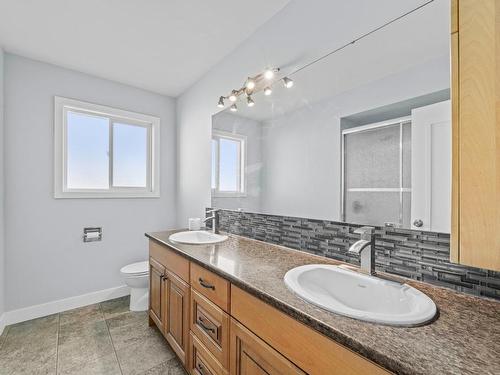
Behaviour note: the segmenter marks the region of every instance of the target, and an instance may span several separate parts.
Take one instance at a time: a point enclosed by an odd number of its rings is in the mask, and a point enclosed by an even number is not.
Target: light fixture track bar
[[[349,42],[326,54],[312,61],[288,74],[292,75],[297,73],[304,69],[340,51],[371,35],[376,32],[384,28],[417,11],[423,8],[433,2],[435,0],[430,0],[393,19],[374,29],[363,34]]]
[[[247,104],[250,108],[255,105],[255,103],[251,96],[256,92],[264,90],[268,96],[272,91],[270,87],[273,83],[272,79],[280,70],[281,69],[277,67],[273,68],[269,68],[262,72],[252,77],[248,77],[243,86],[238,89],[233,89],[229,95],[225,96],[220,96],[217,106],[224,109],[226,99],[233,103],[229,108],[233,111],[237,111],[237,107],[235,103],[240,95],[246,95],[247,99]],[[285,77],[283,79],[286,87],[290,87],[293,85],[293,81]]]

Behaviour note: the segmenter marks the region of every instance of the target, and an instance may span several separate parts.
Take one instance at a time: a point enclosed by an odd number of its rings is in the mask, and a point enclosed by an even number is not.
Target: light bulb
[[[265,79],[269,80],[273,78],[274,76],[274,71],[270,69],[269,69],[265,71],[264,74]]]
[[[237,107],[236,104],[232,104],[230,107],[230,111],[235,112],[239,109]]]
[[[224,106],[224,97],[221,96],[219,99],[217,106],[220,108],[223,108]]]
[[[249,77],[246,83],[246,88],[249,90],[253,90],[255,88],[255,84],[256,85],[254,80],[250,78]]]
[[[247,103],[248,107],[252,107],[256,104],[255,103],[251,97],[252,96],[248,96],[247,99]]]
[[[268,96],[272,94],[272,89],[270,87],[266,87],[264,90],[264,95]]]
[[[233,90],[228,98],[231,102],[236,102],[237,98],[236,93],[238,93],[234,90]]]
[[[283,80],[284,85],[286,88],[290,88],[294,85],[294,81],[291,79],[287,77],[284,77]]]

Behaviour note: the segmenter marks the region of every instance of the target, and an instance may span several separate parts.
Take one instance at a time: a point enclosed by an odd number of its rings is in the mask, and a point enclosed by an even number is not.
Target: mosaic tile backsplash
[[[449,263],[450,251],[450,234],[394,228],[376,227],[376,270],[413,279],[475,295],[488,297],[500,300],[500,272]],[[360,225],[355,225],[330,221],[252,213],[227,210],[219,210],[219,230],[270,243],[277,244],[346,262],[359,265],[358,256],[348,252],[349,246],[360,238],[351,232]]]

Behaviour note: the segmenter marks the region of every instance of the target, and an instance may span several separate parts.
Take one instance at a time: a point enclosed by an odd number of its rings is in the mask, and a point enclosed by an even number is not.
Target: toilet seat
[[[149,261],[141,261],[143,262],[138,262],[127,265],[121,268],[120,272],[125,275],[130,277],[133,276],[145,276],[149,274]]]

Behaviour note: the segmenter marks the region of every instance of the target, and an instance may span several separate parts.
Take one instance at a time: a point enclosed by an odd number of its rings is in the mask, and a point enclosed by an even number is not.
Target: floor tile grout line
[[[89,322],[92,323],[96,323],[103,322],[106,326],[106,331],[107,331],[110,342],[113,349],[114,350],[112,339],[105,319],[105,315],[100,303],[96,303],[98,304],[86,305],[88,306],[83,306],[83,308],[91,306],[97,305],[101,314],[101,319],[98,320],[94,322],[95,321]],[[102,358],[107,355],[105,354],[100,354],[94,357],[90,356],[88,356],[83,359],[88,360],[92,358],[95,360]],[[74,365],[68,368],[68,370],[72,370],[79,367],[81,365],[75,364]],[[76,323],[78,321],[74,321],[76,322],[63,324],[63,326],[65,326]],[[80,335],[85,337],[85,334]],[[116,357],[116,354],[114,351],[115,357]],[[116,358],[117,360],[117,361],[119,365],[118,359]],[[121,372],[121,367],[120,369],[120,374]]]
[[[118,374],[122,375],[127,372],[127,368],[122,368],[126,365],[121,363],[117,353],[119,349],[115,346],[120,342],[119,338],[112,336],[111,329],[114,329],[113,317],[118,317],[122,315],[131,315],[132,319],[118,319],[119,326],[126,323],[123,327],[126,327],[138,324],[141,328],[144,323],[147,328],[147,312],[141,313],[137,316],[135,313],[131,313],[128,308],[124,309],[120,308],[113,308],[112,311],[108,311],[108,306],[104,303],[97,303],[95,311],[101,314],[100,320],[104,320],[105,327],[100,326],[105,330],[100,332],[109,334],[106,338],[113,348],[113,352],[119,368]],[[64,313],[58,313],[53,315],[56,323],[51,323],[51,336],[54,335],[53,328],[56,327],[56,340],[52,341],[55,345],[55,351],[52,351],[51,361],[46,365],[51,366],[46,370],[52,369],[48,375],[53,374],[61,374],[66,372],[64,349],[66,333],[65,329],[66,325],[66,317]],[[10,328],[4,332],[4,339],[8,336],[9,341],[15,332]],[[169,359],[145,370],[143,375],[155,367],[164,364],[166,367],[171,359]],[[80,316],[80,320],[86,320],[86,315]],[[0,347],[5,348],[5,340],[3,344],[0,341]],[[77,365],[73,366],[67,370],[75,370]],[[50,345],[50,349],[54,350],[54,346]],[[154,327],[156,332],[158,327]],[[132,342],[128,344],[134,345]],[[109,351],[109,355],[113,354]]]
[[[99,307],[103,316],[104,322],[105,320],[106,328],[107,330],[110,338],[113,351],[119,367],[120,374],[124,375],[123,374],[123,372],[121,366],[116,350],[111,333],[109,327],[107,319],[102,307],[102,303],[99,303]]]
[[[57,331],[56,350],[56,361],[55,374],[57,375],[58,373],[59,354],[59,341],[60,327],[60,323],[61,317],[60,319],[61,314],[59,312],[58,314],[58,320]]]
[[[7,340],[7,337],[9,333],[10,329],[10,325],[8,325],[4,327],[4,332],[2,334],[3,338],[0,343],[0,350],[2,349],[4,345]]]

